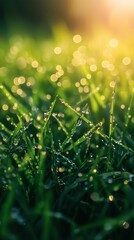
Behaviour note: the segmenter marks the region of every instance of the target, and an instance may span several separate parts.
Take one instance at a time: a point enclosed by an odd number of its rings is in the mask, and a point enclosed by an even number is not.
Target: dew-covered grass
[[[53,38],[36,38],[24,35],[14,35],[0,39],[0,174],[0,240],[38,239],[45,240],[90,240],[117,240],[134,239],[134,113],[134,103],[133,99],[134,87],[134,60],[133,39],[117,39],[107,34],[101,34],[97,36],[83,37],[78,34],[74,36],[68,33],[63,33],[61,37],[55,32]]]

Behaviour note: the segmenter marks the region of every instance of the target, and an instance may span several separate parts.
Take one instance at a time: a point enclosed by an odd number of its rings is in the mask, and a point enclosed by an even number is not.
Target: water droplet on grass
[[[125,221],[123,224],[124,229],[128,229],[129,227],[129,223]]]
[[[61,103],[65,103],[64,99],[60,99]]]
[[[82,124],[82,120],[80,119],[78,119],[77,124],[77,126],[81,126]]]

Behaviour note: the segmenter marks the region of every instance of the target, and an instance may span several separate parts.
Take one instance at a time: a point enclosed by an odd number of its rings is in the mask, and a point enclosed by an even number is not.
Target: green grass
[[[12,35],[8,38],[0,38],[0,148],[0,240],[17,240],[25,239],[58,240],[62,239],[73,240],[109,240],[113,239],[124,240],[129,236],[130,240],[134,238],[133,230],[134,224],[134,116],[134,104],[133,100],[134,86],[134,74],[133,67],[134,63],[133,38],[121,40],[111,40],[111,36],[104,34],[83,39],[80,43],[75,43],[69,33],[62,33],[64,37],[58,36],[55,30],[54,37],[50,39],[46,38],[34,38],[27,36]],[[54,53],[61,50],[60,54]],[[62,49],[54,49],[58,46]]]

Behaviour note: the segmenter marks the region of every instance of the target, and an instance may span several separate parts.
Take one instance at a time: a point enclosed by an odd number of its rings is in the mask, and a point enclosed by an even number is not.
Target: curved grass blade
[[[75,142],[74,143],[75,148],[77,146],[86,140],[86,138],[91,136],[92,134],[96,132],[96,130],[97,130],[102,126],[102,122],[99,123],[94,126],[86,133],[80,138]],[[65,150],[67,151],[72,149],[72,145],[70,146]]]

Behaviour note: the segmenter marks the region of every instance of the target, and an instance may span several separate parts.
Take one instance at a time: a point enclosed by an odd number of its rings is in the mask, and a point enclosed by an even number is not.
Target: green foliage
[[[106,35],[99,40],[95,37],[78,43],[73,42],[69,34],[64,34],[65,39],[61,40],[56,36],[52,39],[36,39],[24,36],[13,36],[8,39],[1,39],[0,58],[1,65],[0,70],[0,109],[1,113],[0,124],[0,239],[5,240],[38,239],[47,240],[54,239],[83,240],[126,239],[129,234],[129,240],[133,240],[134,208],[134,140],[134,115],[133,92],[134,87],[133,76],[134,53],[131,48],[125,46],[131,45],[131,40],[118,41]]]

